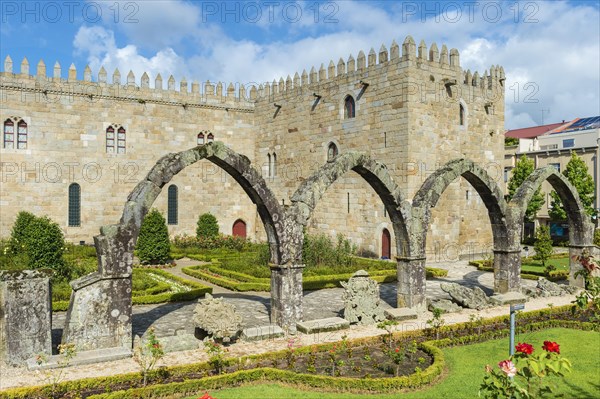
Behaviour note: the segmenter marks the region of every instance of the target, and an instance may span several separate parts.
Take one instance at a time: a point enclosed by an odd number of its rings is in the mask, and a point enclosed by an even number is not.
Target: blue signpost
[[[510,305],[510,326],[509,355],[512,356],[514,355],[515,347],[515,337],[516,311],[524,309],[524,303],[518,304]]]

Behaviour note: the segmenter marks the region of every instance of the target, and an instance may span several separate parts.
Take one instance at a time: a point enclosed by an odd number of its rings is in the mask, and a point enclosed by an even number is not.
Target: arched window
[[[175,185],[170,185],[168,189],[168,204],[167,217],[168,221],[167,221],[169,225],[178,225],[178,187]]]
[[[239,219],[234,222],[232,229],[232,235],[234,236],[246,238],[247,234],[246,228],[247,229],[246,223],[243,220]]]
[[[327,159],[328,161],[332,161],[338,154],[338,149],[335,143],[331,142],[330,142],[328,146],[327,153]]]
[[[382,232],[381,247],[381,255],[382,259],[391,259],[391,238],[390,233],[388,229],[384,228]]]
[[[271,155],[269,152],[267,155],[267,177],[271,177],[272,171]]]
[[[4,122],[3,130],[4,134],[4,148],[11,149],[15,148],[14,147],[14,143],[15,139],[14,134],[14,123],[12,120],[8,119]]]
[[[207,143],[210,143],[214,142],[214,137],[212,133],[209,133],[207,137]]]
[[[344,118],[347,119],[354,118],[355,116],[355,102],[353,97],[349,95],[345,97],[344,106]]]
[[[118,133],[117,142],[117,153],[120,154],[125,154],[126,150],[126,130],[122,127],[120,127],[117,132]]]
[[[465,110],[463,104],[459,104],[459,124],[460,126],[464,126],[465,118]]]
[[[114,153],[115,151],[115,131],[113,127],[109,126],[106,130],[106,153]]]
[[[26,149],[27,147],[27,124],[25,121],[21,120],[18,123],[18,129],[17,148],[20,149]]]
[[[276,153],[273,153],[272,156],[271,160],[272,164],[271,169],[271,176],[269,177],[274,177],[276,176],[277,166],[277,158]]]
[[[201,131],[197,136],[197,145],[204,145],[205,143],[205,137],[203,133]]]
[[[69,227],[79,227],[81,224],[80,212],[81,208],[81,192],[79,184],[73,183],[69,186],[68,193],[68,223]]]

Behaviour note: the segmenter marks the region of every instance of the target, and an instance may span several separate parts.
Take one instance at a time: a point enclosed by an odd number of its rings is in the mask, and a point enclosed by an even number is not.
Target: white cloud
[[[401,6],[384,11],[377,3],[348,1],[335,3],[340,7],[334,17],[338,22],[334,24],[323,24],[324,9],[317,23],[306,15],[299,24],[248,24],[244,25],[203,23],[199,5],[178,1],[166,6],[160,2],[142,2],[137,16],[141,23],[79,29],[74,42],[75,48],[97,67],[102,63],[118,66],[124,76],[130,68],[139,77],[144,70],[155,75],[158,71],[165,77],[172,73],[178,81],[183,74],[189,79],[245,83],[270,81],[325,64],[332,60],[336,65],[341,56],[345,62],[351,53],[355,58],[361,48],[367,55],[372,46],[377,53],[383,42],[388,49],[394,38],[400,46],[406,35],[411,34],[418,43],[423,38],[429,47],[435,40],[440,48],[443,43],[460,50],[462,67],[481,74],[493,64],[502,65],[506,72],[506,125],[511,128],[541,123],[541,109],[550,109],[543,122],[551,122],[598,114],[600,75],[599,13],[597,8],[571,5],[565,2],[532,2],[537,8],[521,8],[515,24],[512,3],[503,4],[502,20],[494,21],[482,17],[481,4],[471,20],[465,11],[457,22],[454,14],[442,15],[437,23],[433,17],[422,21],[420,9],[413,18],[406,19]],[[112,28],[125,33],[129,44],[117,47]],[[246,30],[259,37],[234,38],[231,28]],[[523,23],[526,17],[538,23]],[[313,3],[299,3],[306,8]]]

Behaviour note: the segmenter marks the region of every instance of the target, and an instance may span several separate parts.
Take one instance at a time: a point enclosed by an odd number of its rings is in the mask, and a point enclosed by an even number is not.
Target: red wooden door
[[[239,219],[234,222],[233,226],[232,231],[233,236],[236,236],[246,238],[246,224],[243,220]]]
[[[381,241],[382,245],[381,250],[381,256],[384,258],[390,259],[391,257],[391,239],[389,231],[387,229],[383,229],[382,233],[382,237]]]

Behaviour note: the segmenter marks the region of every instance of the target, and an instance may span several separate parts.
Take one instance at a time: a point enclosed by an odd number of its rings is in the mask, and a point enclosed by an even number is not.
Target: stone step
[[[330,317],[332,318],[318,319],[307,321],[298,322],[297,327],[298,331],[308,334],[322,332],[335,331],[344,329],[348,329],[350,325],[349,321],[339,317]]]
[[[131,349],[122,347],[114,347],[116,348],[100,349],[87,351],[77,352],[73,358],[69,361],[69,366],[73,366],[90,364],[117,360],[125,358],[131,357],[132,353]],[[42,370],[56,368],[65,366],[64,357],[60,355],[55,355],[48,357],[47,361],[40,364],[37,363],[35,357],[31,358],[26,361],[27,368],[30,370]]]
[[[418,315],[416,311],[410,308],[393,308],[391,309],[386,309],[384,312],[387,318],[392,320],[401,321],[406,320],[417,319]]]
[[[495,294],[489,298],[491,303],[495,305],[509,305],[523,303],[527,302],[530,299],[525,295],[519,292],[508,292],[503,294]]]
[[[270,324],[272,325],[268,325],[248,328],[244,329],[241,334],[241,339],[251,342],[252,341],[257,341],[261,340],[278,338],[284,336],[284,332],[279,325]]]

